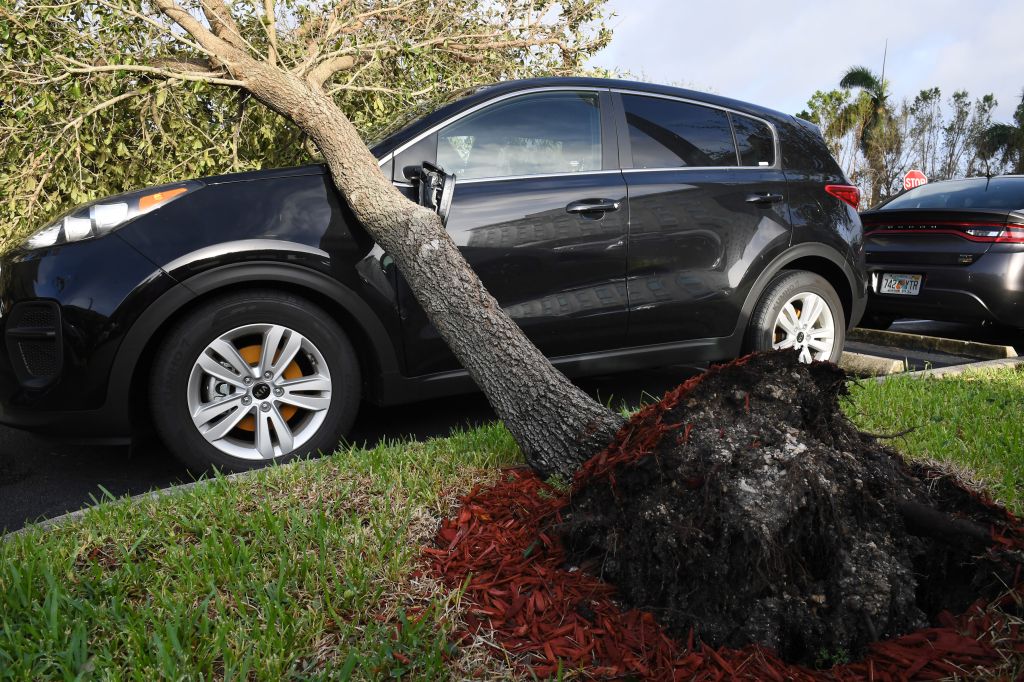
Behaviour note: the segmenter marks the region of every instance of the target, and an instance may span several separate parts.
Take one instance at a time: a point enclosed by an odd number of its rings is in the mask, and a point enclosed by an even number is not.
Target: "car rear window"
[[[732,118],[740,160],[740,166],[774,166],[775,149],[774,138],[770,127],[763,122],[749,117],[737,114],[732,114]]]
[[[628,126],[634,168],[658,168],[736,166],[737,157],[728,115],[722,110],[661,98],[632,95],[622,95]]]
[[[925,184],[910,190],[879,206],[879,210],[904,209],[961,209],[968,208],[1017,210],[1024,209],[1024,178],[977,178]]]

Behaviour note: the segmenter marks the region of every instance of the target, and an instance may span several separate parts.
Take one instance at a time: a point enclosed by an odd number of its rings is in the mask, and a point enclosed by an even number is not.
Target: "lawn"
[[[454,510],[458,495],[493,478],[497,467],[520,462],[519,452],[503,427],[493,425],[422,443],[394,443],[371,449],[351,448],[319,461],[271,469],[241,479],[219,479],[181,493],[129,503],[107,501],[72,523],[48,530],[35,529],[0,542],[0,680],[107,679],[376,679],[398,677],[427,680],[507,673],[500,662],[477,651],[453,651],[448,639],[458,623],[458,597],[413,572],[420,546],[430,541],[439,519]],[[888,442],[912,456],[929,457],[965,467],[990,486],[997,497],[1020,510],[1024,493],[1024,372],[1005,370],[939,381],[898,379],[852,386],[847,412],[862,428],[879,434],[915,429]]]
[[[0,543],[0,679],[265,680],[362,679],[398,676],[427,680],[444,679],[452,670],[446,662],[456,597],[446,597],[438,584],[410,576],[420,547],[431,539],[441,516],[450,513],[459,495],[492,478],[498,467],[517,462],[519,451],[502,426],[494,425],[423,443],[396,443],[371,449],[350,449],[319,461],[270,469],[244,479],[219,479],[179,494],[131,503],[103,503],[79,521],[51,530],[29,532]]]
[[[1019,514],[1024,513],[1024,364],[1011,368],[972,372],[944,379],[921,379],[897,376],[880,383],[870,380],[851,385],[851,395],[845,412],[864,431],[887,435],[907,433],[884,441],[910,457],[935,460],[960,469],[983,484],[995,497]]]

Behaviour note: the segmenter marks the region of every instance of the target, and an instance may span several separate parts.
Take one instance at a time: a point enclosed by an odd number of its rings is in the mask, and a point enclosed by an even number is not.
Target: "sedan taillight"
[[[969,238],[978,241],[983,241],[998,243],[1024,243],[1024,226],[1018,226],[1009,225],[1000,227],[996,226],[980,227],[967,227],[964,231]]]
[[[826,192],[846,203],[856,210],[859,207],[861,194],[859,189],[855,186],[847,185],[830,185],[825,186]]]

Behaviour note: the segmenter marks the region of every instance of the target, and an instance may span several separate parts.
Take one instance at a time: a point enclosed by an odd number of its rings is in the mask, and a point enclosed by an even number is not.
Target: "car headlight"
[[[118,195],[78,207],[33,234],[22,245],[29,249],[43,248],[105,235],[139,216],[150,212],[200,187],[201,183],[192,181]]]

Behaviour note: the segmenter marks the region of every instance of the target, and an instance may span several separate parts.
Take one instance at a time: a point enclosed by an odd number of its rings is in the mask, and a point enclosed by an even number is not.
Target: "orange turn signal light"
[[[174,189],[166,190],[143,196],[139,200],[139,211],[145,211],[154,208],[188,191],[187,188],[180,187]]]

